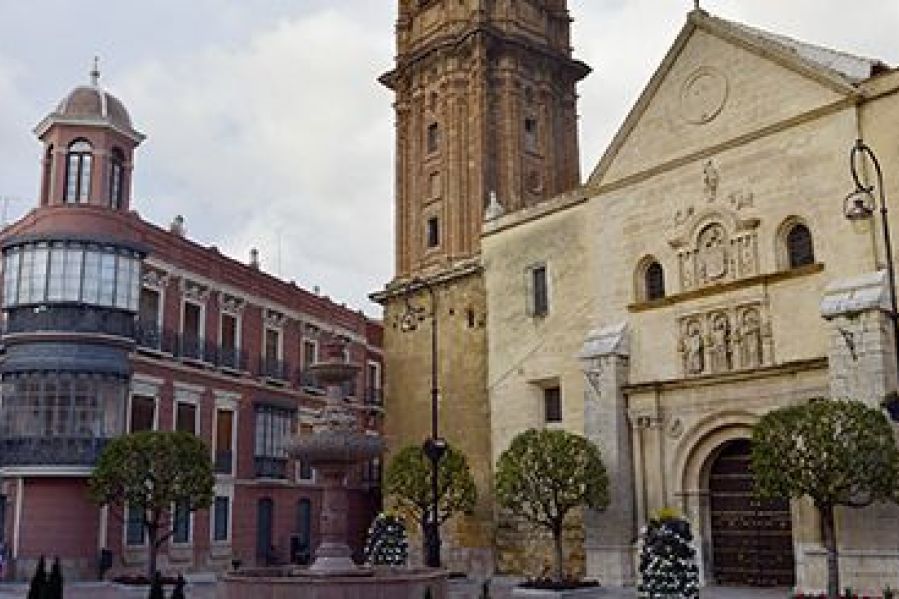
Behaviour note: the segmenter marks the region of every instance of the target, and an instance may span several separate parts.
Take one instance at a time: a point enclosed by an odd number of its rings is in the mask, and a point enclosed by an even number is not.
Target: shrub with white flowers
[[[693,536],[688,521],[680,517],[672,510],[662,510],[648,525],[643,531],[639,566],[640,580],[638,587],[638,596],[642,599],[666,599],[672,597],[691,599],[697,599],[699,590],[698,569],[695,560],[695,550],[692,545]]]
[[[408,544],[405,523],[395,515],[380,512],[369,528],[364,553],[366,563],[372,565],[402,566],[407,564],[408,558]]]

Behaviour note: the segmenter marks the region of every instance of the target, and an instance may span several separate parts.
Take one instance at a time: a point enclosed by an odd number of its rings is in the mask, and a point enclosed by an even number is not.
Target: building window
[[[662,267],[658,262],[653,261],[646,267],[644,275],[645,283],[645,298],[649,301],[665,298],[664,273]]]
[[[549,306],[547,270],[546,265],[537,265],[528,269],[528,311],[531,316],[541,317],[548,314]]]
[[[310,482],[314,480],[314,472],[312,466],[307,460],[298,458],[296,461],[296,476],[298,481],[305,482]],[[311,424],[305,423],[301,423],[299,426],[299,436],[310,435],[313,433],[313,428]]]
[[[234,427],[234,411],[230,409],[216,409],[215,454],[214,467],[216,474],[232,474],[234,461],[233,441]]]
[[[66,183],[64,201],[68,203],[88,203],[90,192],[92,157],[92,145],[85,140],[77,140],[68,147]]]
[[[124,155],[119,148],[113,149],[110,157],[108,191],[109,195],[108,199],[110,208],[119,209],[123,208],[124,184]]]
[[[226,313],[222,313],[220,321],[220,351],[221,366],[235,369],[240,368],[239,351],[239,321],[236,315]]]
[[[434,122],[427,127],[427,153],[434,153],[439,150],[441,141],[441,134],[439,124]]]
[[[303,348],[302,357],[304,370],[306,369],[316,362],[318,358],[317,355],[318,343],[314,340],[307,339],[303,341]]]
[[[229,540],[230,498],[226,496],[216,496],[214,500],[213,509],[213,541],[220,542],[225,542]]]
[[[543,390],[544,408],[545,422],[550,423],[557,423],[562,421],[562,413],[561,394],[560,387],[548,387]]]
[[[191,515],[189,505],[186,501],[176,502],[174,507],[173,520],[173,527],[172,542],[178,544],[185,544],[190,542]]]
[[[136,506],[128,506],[126,520],[126,545],[137,546],[145,544],[144,510]]]
[[[381,405],[382,401],[381,392],[381,368],[379,363],[370,361],[366,365],[366,403],[374,405]]]
[[[184,301],[183,306],[182,329],[182,345],[181,349],[183,357],[196,359],[200,360],[204,358],[203,321],[203,307],[196,303],[189,301]]]
[[[131,399],[130,422],[130,433],[154,430],[155,426],[155,415],[156,401],[154,397],[138,395],[132,395]]]
[[[791,268],[796,268],[807,265],[813,264],[815,260],[811,233],[808,228],[803,224],[795,224],[790,229],[786,237],[786,242],[789,266]]]
[[[538,124],[536,118],[526,118],[524,122],[524,141],[525,149],[530,152],[534,152],[538,151]]]
[[[187,432],[192,434],[196,434],[197,413],[197,406],[193,403],[181,401],[176,401],[175,426],[175,431]]]
[[[426,243],[428,248],[436,248],[439,244],[439,221],[437,217],[431,217],[427,220],[426,231]]]
[[[266,405],[257,405],[255,411],[255,447],[256,475],[265,478],[286,478],[287,443],[291,435],[295,412],[289,409]]]

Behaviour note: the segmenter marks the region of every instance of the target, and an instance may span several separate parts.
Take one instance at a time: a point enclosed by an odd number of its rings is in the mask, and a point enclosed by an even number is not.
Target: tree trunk
[[[819,507],[821,518],[822,536],[824,545],[826,552],[828,579],[827,586],[827,591],[829,599],[838,599],[839,595],[839,572],[834,513],[834,507],[830,505]]]
[[[157,544],[158,530],[158,526],[152,524],[148,526],[148,539],[149,543],[148,552],[148,578],[151,582],[156,571],[157,557],[158,548]]]
[[[555,580],[561,582],[563,578],[563,556],[562,533],[562,526],[560,524],[554,526],[552,531],[554,543]]]

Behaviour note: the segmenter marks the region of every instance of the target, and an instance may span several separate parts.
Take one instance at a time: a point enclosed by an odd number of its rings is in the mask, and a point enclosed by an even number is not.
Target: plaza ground
[[[105,583],[74,583],[65,587],[65,599],[114,599],[125,598],[144,599],[147,595],[146,590],[127,590]],[[788,589],[781,588],[709,587],[701,590],[701,599],[782,599],[788,596]],[[206,581],[192,582],[188,587],[186,596],[190,599],[216,599],[220,596],[217,582]],[[480,586],[477,582],[461,581],[451,581],[450,599],[478,599]],[[508,599],[516,580],[505,578],[494,579],[491,589],[490,599]],[[27,584],[0,584],[0,599],[23,599],[27,593]],[[637,596],[634,588],[607,587],[602,590],[605,599],[633,599]]]

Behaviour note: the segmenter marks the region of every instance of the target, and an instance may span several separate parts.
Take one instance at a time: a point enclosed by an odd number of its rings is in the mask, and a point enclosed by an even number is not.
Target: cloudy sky
[[[101,56],[102,84],[126,102],[137,128],[149,136],[138,153],[135,176],[135,207],[148,219],[163,226],[182,213],[190,236],[243,261],[251,247],[259,247],[265,269],[376,316],[379,310],[365,298],[393,275],[393,139],[391,95],[374,81],[392,62],[396,0],[155,0],[151,2],[100,0],[0,0],[0,197],[10,198],[6,218],[11,221],[32,206],[37,193],[40,148],[30,130],[72,86],[87,82],[92,56]],[[576,55],[595,69],[581,88],[581,148],[584,174],[589,172],[683,24],[693,0],[570,0]],[[703,7],[717,15],[801,39],[881,59],[899,66],[899,2],[892,0],[703,0]]]

